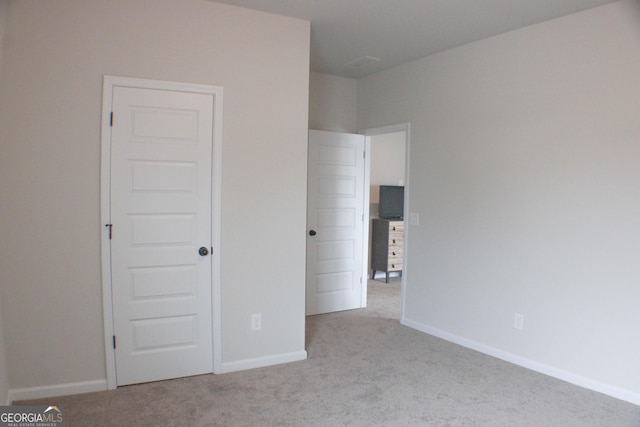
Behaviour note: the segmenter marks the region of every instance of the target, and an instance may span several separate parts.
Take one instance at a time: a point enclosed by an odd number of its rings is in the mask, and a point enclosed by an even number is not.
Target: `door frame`
[[[111,112],[114,87],[123,87],[186,92],[213,95],[213,107],[212,188],[212,243],[214,250],[212,256],[212,299],[211,303],[212,317],[213,373],[222,373],[221,279],[221,170],[223,107],[223,88],[218,86],[132,78],[105,75],[103,81],[103,97],[101,123],[101,182],[100,186],[101,268],[104,336],[107,388],[112,389],[117,388],[115,352],[113,342],[114,333],[111,264],[111,248],[109,236],[109,228],[105,225],[111,223],[110,215],[111,134]]]
[[[366,137],[365,143],[367,153],[370,153],[371,143],[371,137],[379,135],[401,132],[405,132],[405,146],[404,207],[403,264],[401,278],[401,294],[400,323],[405,325],[405,283],[408,264],[408,243],[410,236],[410,229],[408,225],[417,225],[411,223],[410,219],[411,215],[409,211],[410,181],[410,123],[401,123],[399,124],[369,128],[366,128],[358,132]],[[366,208],[365,219],[369,217],[370,185],[370,155],[368,155],[365,167],[365,194]],[[365,227],[367,231],[364,244],[368,249],[368,227]],[[364,265],[365,277],[368,277],[368,261]],[[363,290],[364,298],[366,298],[366,282]]]

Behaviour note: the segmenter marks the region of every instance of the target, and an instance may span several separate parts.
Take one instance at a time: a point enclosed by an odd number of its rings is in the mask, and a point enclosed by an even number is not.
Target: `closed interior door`
[[[124,87],[114,87],[112,108],[110,201],[111,211],[111,258],[113,313],[117,385],[123,385],[213,372],[212,345],[211,258],[212,232],[212,195],[211,186],[213,123],[213,95],[175,91]]]
[[[308,172],[306,314],[311,315],[358,308],[362,307],[363,277],[364,197],[364,158],[365,138],[361,135],[313,130],[309,132]]]

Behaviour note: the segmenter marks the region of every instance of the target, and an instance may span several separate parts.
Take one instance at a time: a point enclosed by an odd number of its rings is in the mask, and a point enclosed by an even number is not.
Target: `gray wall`
[[[206,84],[224,86],[224,113],[222,151],[222,361],[230,370],[262,361],[267,363],[305,354],[304,310],[307,134],[310,22],[199,0],[58,0],[54,1],[24,0],[9,2],[0,87],[0,224],[0,286],[8,367],[12,391],[51,386],[50,393],[70,385],[104,381],[105,367],[100,264],[100,131],[102,78],[109,75]],[[262,313],[263,327],[259,333],[250,332],[250,314]]]
[[[640,59],[640,16],[637,1],[621,1],[449,50],[358,81],[358,128],[367,128],[389,123],[411,122],[411,211],[420,213],[420,225],[409,228],[408,269],[406,273],[406,324],[521,364],[640,404],[640,341],[637,337],[640,320],[640,273],[638,258],[640,251]],[[524,330],[514,329],[514,313],[524,314]]]
[[[406,132],[394,132],[394,133],[375,135],[371,137],[370,164],[370,202],[377,205],[379,201],[379,189],[380,185],[404,185],[405,176],[406,154]]]
[[[310,76],[309,117],[309,128],[311,129],[352,133],[357,131],[356,123],[357,117],[357,80],[348,78],[312,72]]]

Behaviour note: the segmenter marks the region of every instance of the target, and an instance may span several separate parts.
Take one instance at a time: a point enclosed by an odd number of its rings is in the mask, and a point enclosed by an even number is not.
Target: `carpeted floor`
[[[66,426],[438,426],[625,427],[640,426],[640,407],[539,374],[399,325],[399,284],[397,280],[389,284],[369,280],[369,308],[309,317],[307,321],[307,340],[308,360],[282,365],[220,375],[209,375],[124,387],[111,391],[18,403],[23,404],[54,404],[64,407]]]

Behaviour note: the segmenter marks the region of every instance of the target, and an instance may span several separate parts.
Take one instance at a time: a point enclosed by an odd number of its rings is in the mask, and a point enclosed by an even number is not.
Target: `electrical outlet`
[[[253,314],[251,317],[251,330],[254,331],[258,331],[262,329],[262,323],[261,314]]]
[[[523,330],[524,318],[523,314],[517,313],[515,313],[514,318],[514,325],[513,323],[514,328],[519,330]]]

